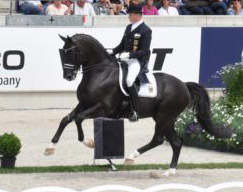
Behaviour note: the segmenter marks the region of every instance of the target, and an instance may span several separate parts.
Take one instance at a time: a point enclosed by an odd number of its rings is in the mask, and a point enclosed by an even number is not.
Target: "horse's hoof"
[[[53,148],[46,148],[45,153],[44,151],[44,155],[49,156],[49,155],[53,155],[55,151],[55,149]]]
[[[172,175],[175,175],[176,173],[176,169],[168,169],[164,174],[163,172],[163,176],[168,177]]]
[[[136,160],[126,158],[124,162],[124,165],[133,165],[135,161]]]
[[[157,179],[171,176],[176,174],[176,169],[171,169],[167,170],[165,173],[161,173],[151,172],[150,174],[150,178],[152,178]]]
[[[87,138],[84,142],[84,145],[90,148],[94,148],[95,147],[94,140],[90,138],[88,140]]]

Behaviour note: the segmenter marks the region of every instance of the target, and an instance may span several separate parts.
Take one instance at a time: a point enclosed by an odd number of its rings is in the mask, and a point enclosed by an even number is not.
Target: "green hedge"
[[[233,106],[243,104],[243,62],[240,63],[230,64],[222,67],[220,71],[217,72],[218,76],[222,81],[226,89],[226,93],[227,95],[226,99],[226,103],[229,109]]]

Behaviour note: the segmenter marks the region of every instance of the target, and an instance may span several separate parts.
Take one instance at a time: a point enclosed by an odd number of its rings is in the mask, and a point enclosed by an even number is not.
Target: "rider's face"
[[[129,19],[131,23],[135,23],[141,20],[142,16],[141,14],[131,13],[129,15]]]

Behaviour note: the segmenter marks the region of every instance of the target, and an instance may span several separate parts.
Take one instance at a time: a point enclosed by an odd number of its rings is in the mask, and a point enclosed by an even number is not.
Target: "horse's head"
[[[61,39],[65,42],[63,49],[59,49],[62,64],[63,72],[63,78],[69,81],[71,81],[75,79],[78,71],[80,69],[81,63],[80,47],[73,42],[72,40],[68,35],[67,38],[66,38],[60,35],[59,35]]]
[[[82,65],[83,72],[86,69],[90,69],[89,70],[93,67],[98,65],[112,60],[110,56],[105,49],[102,44],[101,44],[94,38],[89,35],[83,34],[77,34],[71,37],[71,38],[67,36],[66,38],[62,36],[59,35],[61,39],[65,42],[63,49],[60,49],[60,54],[62,63],[63,71],[63,78],[70,81],[75,79],[78,71]]]

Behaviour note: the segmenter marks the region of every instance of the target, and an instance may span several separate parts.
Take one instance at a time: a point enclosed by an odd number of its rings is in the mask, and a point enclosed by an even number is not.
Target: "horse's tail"
[[[191,97],[191,106],[196,113],[196,117],[199,123],[201,124],[202,128],[212,135],[219,138],[230,138],[232,135],[232,131],[229,127],[219,126],[214,125],[211,118],[210,98],[205,88],[202,86],[196,83],[191,82],[187,82],[186,84],[189,90]]]

